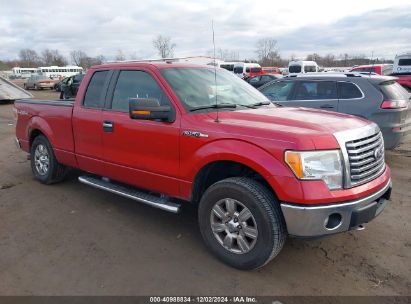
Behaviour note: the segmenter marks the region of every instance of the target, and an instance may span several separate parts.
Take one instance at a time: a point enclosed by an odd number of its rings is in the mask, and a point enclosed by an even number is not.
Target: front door
[[[118,73],[117,80],[113,90],[111,102],[103,113],[103,122],[105,126],[103,137],[104,158],[107,170],[106,175],[116,180],[132,184],[137,187],[156,192],[160,192],[173,196],[179,196],[179,182],[177,178],[179,171],[179,147],[180,119],[177,112],[175,122],[130,119],[129,114],[129,98],[151,98],[159,100],[161,105],[169,105],[174,108],[162,86],[150,72],[142,70],[123,70]]]

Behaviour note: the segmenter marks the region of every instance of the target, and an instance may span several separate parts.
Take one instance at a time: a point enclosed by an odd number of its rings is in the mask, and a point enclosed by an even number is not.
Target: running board
[[[96,178],[91,176],[80,176],[78,179],[81,183],[119,195],[128,198],[132,199],[151,206],[157,208],[174,213],[179,213],[180,209],[180,205],[169,201],[167,198],[155,196],[138,190],[134,188],[112,183],[103,179]]]

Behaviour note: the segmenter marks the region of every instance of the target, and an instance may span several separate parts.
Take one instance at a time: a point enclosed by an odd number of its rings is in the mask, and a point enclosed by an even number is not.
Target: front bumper
[[[385,186],[374,193],[365,197],[351,201],[318,206],[308,206],[296,205],[288,203],[281,203],[281,207],[286,223],[288,234],[295,237],[318,237],[350,230],[362,224],[370,221],[381,213],[387,204],[391,194],[392,184],[390,179]]]

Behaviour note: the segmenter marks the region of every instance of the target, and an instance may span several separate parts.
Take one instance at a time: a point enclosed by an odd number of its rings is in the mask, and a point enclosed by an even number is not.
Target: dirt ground
[[[71,174],[67,181],[51,186],[42,185],[33,179],[26,154],[15,147],[13,142],[14,130],[11,104],[1,104],[0,112],[0,295],[286,295],[411,295],[411,193],[411,141],[406,142],[396,150],[387,153],[387,162],[392,169],[393,189],[392,200],[383,213],[362,231],[350,232],[318,240],[302,240],[288,239],[282,252],[267,266],[257,271],[243,272],[225,266],[208,253],[202,242],[196,220],[196,208],[187,205],[181,214],[174,215],[83,185],[76,181],[76,173]],[[33,92],[39,98],[58,98],[58,93],[49,91]]]

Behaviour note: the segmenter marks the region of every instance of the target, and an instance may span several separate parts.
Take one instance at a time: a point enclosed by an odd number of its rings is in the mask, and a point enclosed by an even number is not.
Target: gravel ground
[[[0,104],[0,295],[231,295],[410,295],[411,285],[411,207],[411,140],[394,150],[387,153],[387,163],[391,166],[394,187],[391,202],[379,217],[367,225],[365,230],[350,232],[318,240],[311,241],[288,239],[282,253],[267,266],[257,271],[245,272],[229,268],[212,257],[202,243],[196,220],[196,208],[186,205],[180,215],[173,215],[81,184],[76,181],[77,174],[73,172],[65,182],[51,186],[42,185],[33,179],[26,154],[13,145],[14,129],[11,104]],[[51,91],[33,92],[37,98],[58,98],[58,93]]]

